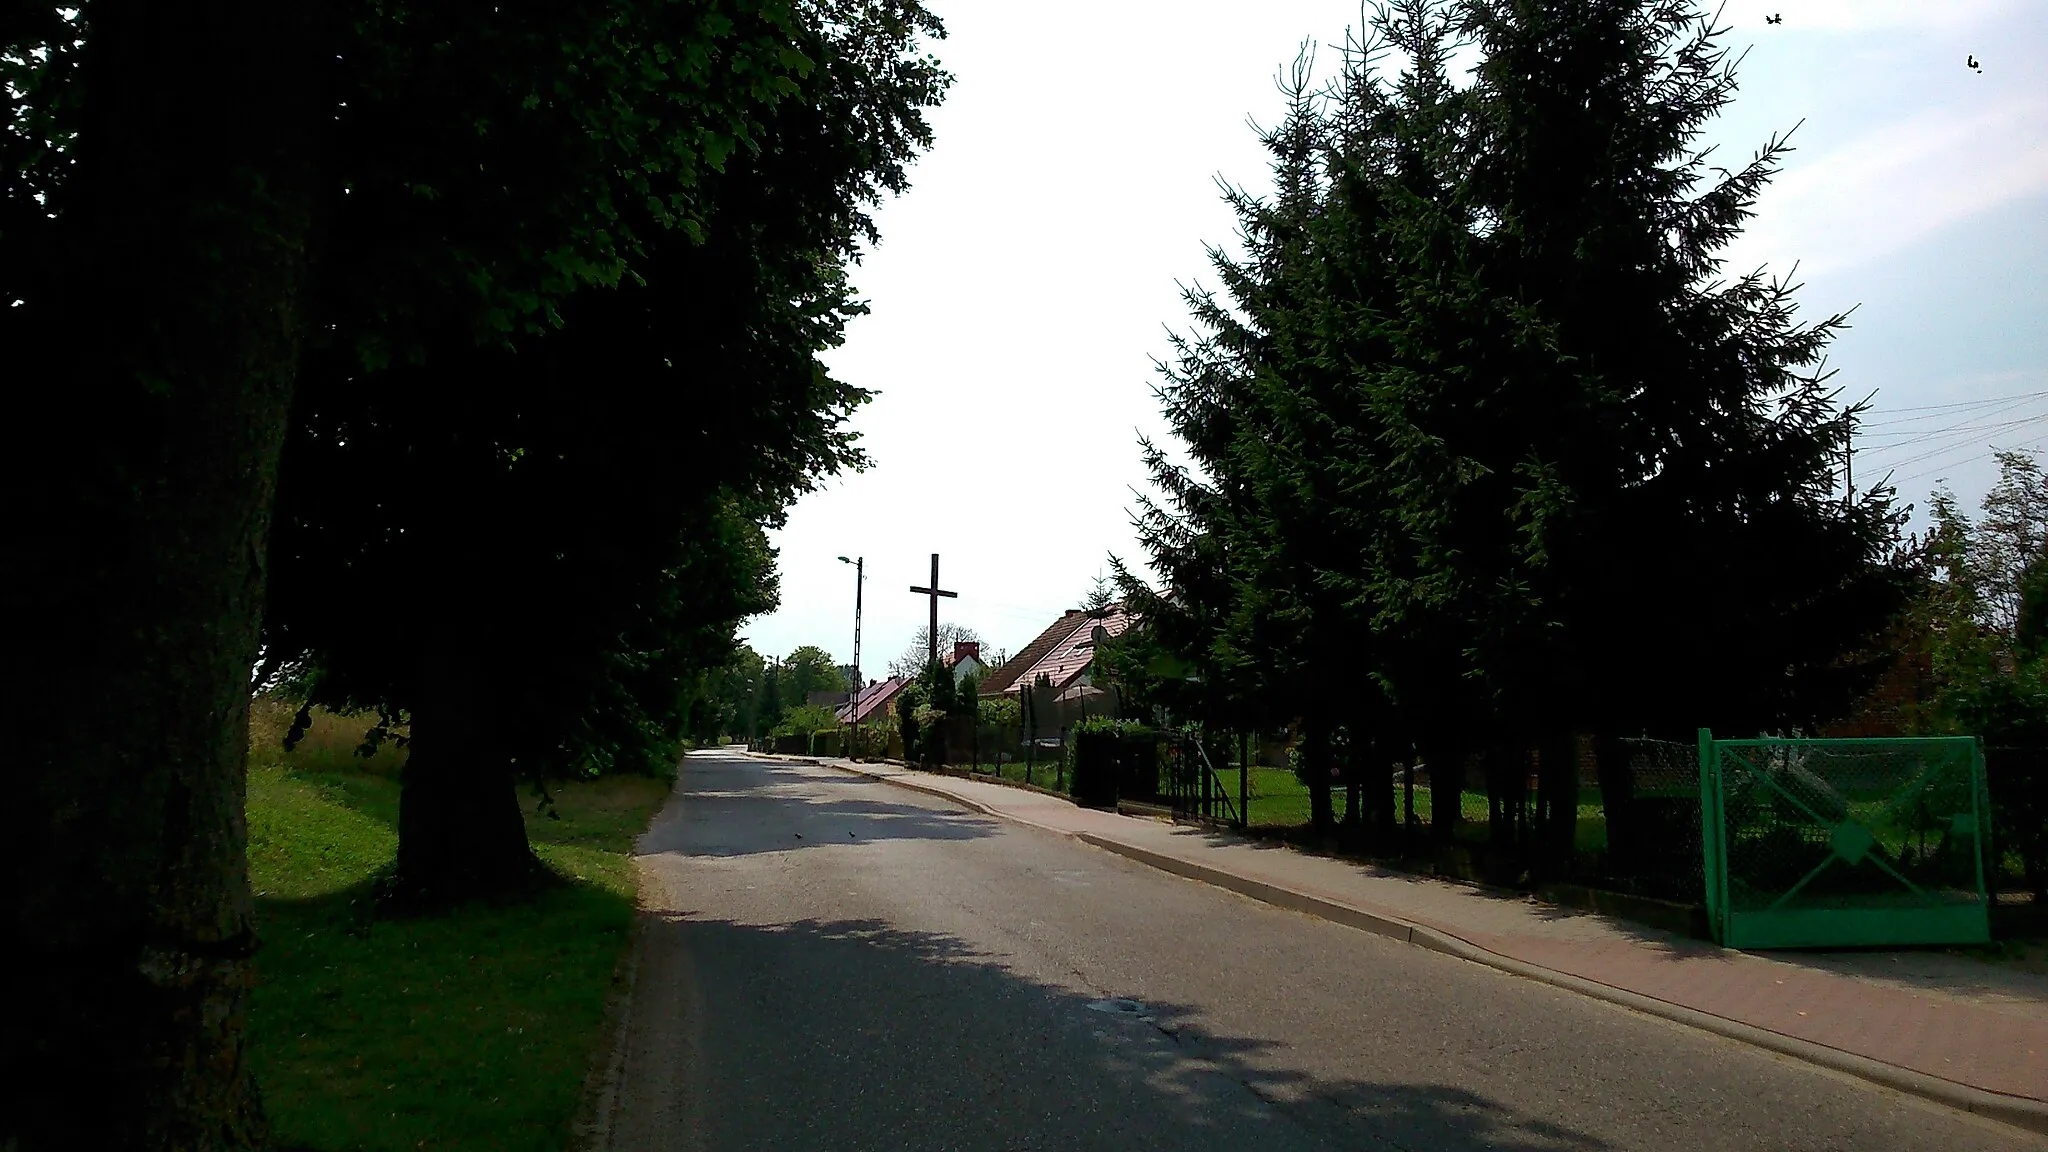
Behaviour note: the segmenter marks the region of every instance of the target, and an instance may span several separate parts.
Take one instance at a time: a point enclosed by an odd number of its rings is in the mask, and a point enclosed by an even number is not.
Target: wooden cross
[[[939,554],[935,553],[931,555],[931,574],[929,586],[913,586],[909,589],[914,593],[929,596],[930,602],[929,644],[928,666],[937,663],[938,624],[938,601],[940,597],[957,598],[957,592],[942,590],[939,586]]]

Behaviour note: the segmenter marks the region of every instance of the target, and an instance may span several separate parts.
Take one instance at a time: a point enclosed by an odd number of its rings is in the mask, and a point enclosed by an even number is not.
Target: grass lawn
[[[1057,759],[1057,750],[1047,750],[1050,756],[1029,766],[1029,780],[1026,779],[1027,764],[1023,761],[1004,763],[982,763],[971,766],[973,771],[1001,776],[1006,779],[1030,783],[1048,789],[1055,789],[1066,782]],[[969,766],[959,765],[963,769]]]
[[[1253,767],[1249,809],[1251,826],[1297,827],[1311,821],[1310,792],[1290,768]],[[1606,840],[1604,811],[1598,803],[1581,800],[1575,832],[1579,851],[1604,850]],[[1461,797],[1461,838],[1484,838],[1487,829],[1488,803],[1485,792],[1465,791]],[[1238,796],[1240,769],[1219,767],[1216,774],[1234,805]],[[1427,785],[1414,788],[1414,805],[1418,821],[1428,823],[1432,793]],[[1406,800],[1398,784],[1392,788],[1394,810],[1399,818]],[[1333,790],[1332,802],[1338,819],[1343,817],[1344,794],[1341,788]]]
[[[564,880],[529,903],[463,908],[438,916],[388,919],[372,916],[369,885],[392,860],[396,845],[397,760],[388,748],[366,762],[348,755],[354,736],[309,741],[289,756],[263,745],[252,756],[248,801],[251,871],[262,943],[252,1010],[255,1064],[279,1147],[323,1150],[564,1148],[601,1027],[612,975],[629,939],[635,891],[630,845],[669,791],[664,781],[633,777],[571,783],[556,791],[557,820],[528,811],[528,830],[539,854]],[[346,724],[325,717],[312,736],[332,736]]]

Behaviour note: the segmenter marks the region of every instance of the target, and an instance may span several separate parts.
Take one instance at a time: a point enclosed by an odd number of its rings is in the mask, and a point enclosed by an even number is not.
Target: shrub
[[[796,735],[808,738],[809,734],[836,726],[836,715],[833,709],[822,705],[803,704],[789,709],[770,734],[778,737]]]
[[[878,760],[888,755],[891,734],[886,728],[876,725],[864,725],[853,730],[847,742],[851,755],[861,759]]]
[[[978,720],[982,725],[1005,729],[1022,729],[1021,707],[1018,699],[1002,696],[978,700]]]
[[[839,728],[815,730],[810,737],[810,754],[814,756],[827,757],[837,757],[842,754],[841,750],[844,743],[844,730]]]

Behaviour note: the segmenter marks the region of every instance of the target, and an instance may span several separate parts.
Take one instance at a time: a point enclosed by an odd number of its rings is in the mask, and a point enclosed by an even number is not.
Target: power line
[[[1912,460],[1900,462],[1892,467],[1900,467],[1923,460],[1941,458],[1934,465],[1899,479],[1893,483],[1902,484],[1934,475],[1974,457],[1984,449],[1996,451],[2038,445],[2048,441],[2048,437],[2036,436],[2011,442],[2003,449],[1996,445],[1986,444],[1980,447],[1976,442],[1960,445],[1953,445],[1942,451],[1925,454]],[[2048,421],[2047,415],[2034,422]]]
[[[1881,437],[1909,437],[1938,434],[1944,431],[1979,424],[1989,419],[2025,406],[2031,402],[2033,398],[2018,398],[1973,413],[1965,420],[1940,428],[1911,427],[1892,432],[1876,433]],[[1944,413],[1898,421],[1878,422],[1863,427],[1895,426],[1902,424],[1923,424],[1930,420],[1947,418],[1955,413]]]
[[[1978,431],[1973,429],[1966,434],[1948,438],[1942,445],[1890,463],[1889,467],[1898,468],[1952,454],[1960,450],[1967,451],[1976,451]],[[2048,421],[2048,413],[2024,420],[2012,422],[2006,429],[2023,427]]]
[[[1879,453],[1894,452],[1937,440],[1955,442],[2026,426],[2048,418],[2048,413],[2009,420],[1958,426],[1936,431],[1878,446],[1871,450]],[[1905,463],[1910,461],[1900,460],[1895,463]]]
[[[1909,412],[1929,412],[1985,406],[2009,401],[2033,399],[2048,397],[2048,390],[2038,392],[1947,403],[1938,405],[1910,406],[1882,409],[1886,413]]]

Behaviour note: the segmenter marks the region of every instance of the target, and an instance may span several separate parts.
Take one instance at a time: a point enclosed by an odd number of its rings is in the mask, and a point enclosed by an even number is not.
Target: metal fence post
[[[1716,775],[1714,743],[1710,729],[1703,727],[1698,730],[1699,779],[1704,883],[1704,898],[1711,935],[1718,944],[1724,941],[1720,894],[1721,866],[1719,847],[1720,819]]]

